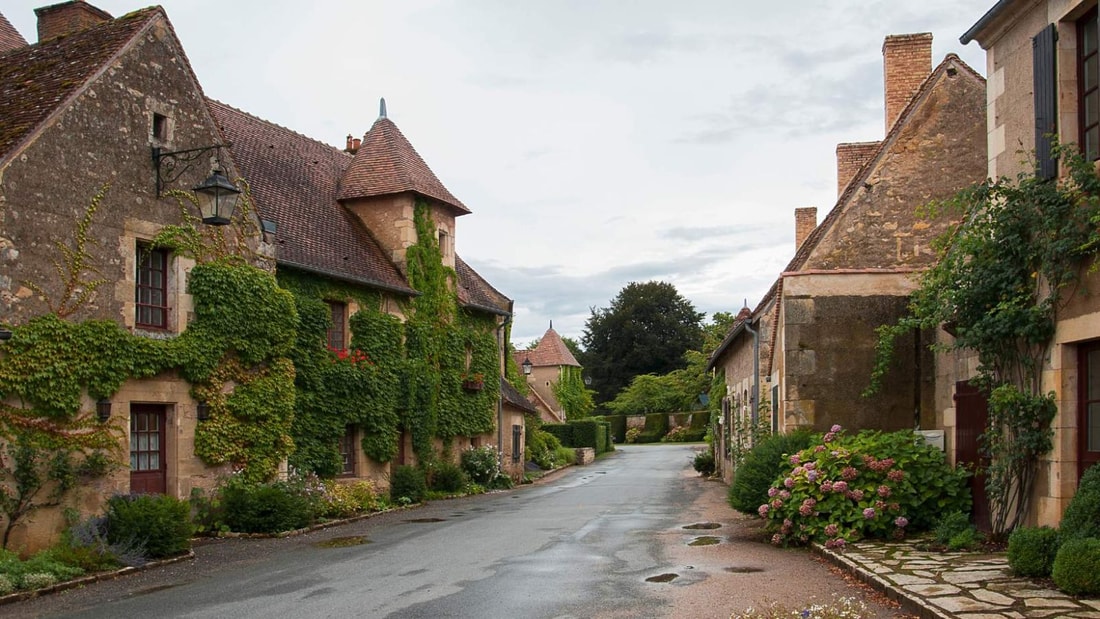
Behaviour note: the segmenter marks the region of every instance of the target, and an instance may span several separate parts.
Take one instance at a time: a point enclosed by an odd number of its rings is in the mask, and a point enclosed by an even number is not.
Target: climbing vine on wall
[[[408,279],[413,288],[422,293],[412,301],[413,312],[405,324],[406,360],[404,371],[408,388],[404,404],[403,427],[410,433],[414,450],[421,462],[431,462],[435,457],[432,439],[439,438],[447,444],[458,435],[476,435],[494,429],[494,415],[499,397],[500,375],[494,319],[459,310],[454,286],[455,271],[444,266],[429,205],[423,200],[417,200],[414,213],[418,242],[407,249]]]
[[[583,380],[582,369],[578,367],[564,366],[560,370],[559,381],[552,386],[553,393],[566,415],[567,419],[579,419],[587,417],[595,407],[593,396],[594,392],[586,388]]]
[[[934,207],[955,213],[959,222],[937,245],[939,262],[923,275],[909,305],[909,314],[897,324],[880,329],[879,360],[874,376],[875,382],[889,367],[894,338],[915,328],[936,329],[943,325],[955,335],[946,350],[973,350],[979,361],[977,380],[989,393],[989,425],[982,439],[989,459],[986,487],[990,499],[994,534],[1005,534],[1021,523],[1029,508],[1039,458],[1052,449],[1052,423],[1057,410],[1054,394],[1042,392],[1042,376],[1055,331],[1056,320],[1087,263],[1095,258],[1100,240],[1100,181],[1092,163],[1070,149],[1056,148],[1062,163],[1063,178],[1050,182],[1022,172],[1016,179],[1001,178],[968,188],[947,202]]]

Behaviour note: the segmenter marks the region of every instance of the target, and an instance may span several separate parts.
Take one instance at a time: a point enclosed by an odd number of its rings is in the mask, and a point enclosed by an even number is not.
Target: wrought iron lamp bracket
[[[221,149],[231,147],[232,143],[225,143],[185,150],[164,152],[160,147],[152,147],[152,157],[156,171],[156,194],[157,198],[161,197],[166,186],[176,181],[186,172],[194,167],[196,163],[205,155],[214,151],[218,169],[221,164]]]

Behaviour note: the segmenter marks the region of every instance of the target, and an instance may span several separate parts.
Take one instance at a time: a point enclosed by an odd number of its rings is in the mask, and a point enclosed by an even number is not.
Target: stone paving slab
[[[922,550],[912,541],[896,542],[866,542],[850,544],[847,549],[839,551],[816,546],[815,550],[886,594],[923,619],[1040,619],[1045,618],[1100,619],[1100,599],[1076,599],[1059,591],[1047,588],[1035,581],[1012,575],[1005,553],[944,553]]]

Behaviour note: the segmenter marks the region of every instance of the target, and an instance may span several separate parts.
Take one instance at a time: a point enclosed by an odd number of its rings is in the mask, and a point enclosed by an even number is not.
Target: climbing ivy
[[[582,369],[578,367],[564,366],[560,368],[559,381],[552,386],[553,393],[565,414],[567,419],[573,420],[588,417],[595,407],[593,397],[594,391],[587,389],[583,381]]]
[[[455,286],[456,272],[444,265],[429,204],[418,198],[413,212],[418,241],[406,250],[409,283],[421,294],[412,300],[413,313],[405,324],[406,361],[404,369],[408,389],[405,397],[402,426],[411,435],[413,449],[421,462],[428,463],[435,459],[433,440],[442,438],[445,448],[455,436],[471,436],[491,431],[494,427],[494,414],[499,397],[500,370],[494,319],[459,310]]]
[[[937,242],[938,263],[924,274],[910,301],[908,314],[897,323],[880,328],[878,363],[873,376],[873,389],[890,366],[894,338],[917,329],[937,329],[942,325],[956,336],[944,349],[974,351],[979,361],[976,381],[989,392],[989,426],[983,436],[983,447],[990,459],[986,488],[990,499],[994,534],[1008,534],[1028,513],[1039,458],[1053,448],[1051,423],[1057,411],[1054,393],[1042,392],[1042,374],[1053,338],[1057,316],[1080,277],[1085,265],[1095,258],[1100,240],[1100,181],[1092,164],[1071,149],[1058,148],[1064,174],[1060,180],[1046,181],[1028,173],[978,184],[931,208],[930,215],[951,214],[958,222]]]

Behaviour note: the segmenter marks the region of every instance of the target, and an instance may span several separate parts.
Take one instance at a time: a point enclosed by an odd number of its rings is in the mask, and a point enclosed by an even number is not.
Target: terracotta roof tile
[[[465,306],[483,310],[502,315],[511,315],[511,300],[494,288],[462,259],[456,255],[456,272],[458,279],[457,295],[460,303]]]
[[[441,201],[456,210],[458,215],[471,213],[440,181],[393,122],[384,117],[378,119],[364,136],[361,146],[344,175],[337,198],[341,200],[411,192]]]
[[[7,158],[42,123],[113,59],[144,28],[156,18],[166,18],[160,7],[150,7],[66,36],[56,37],[43,42],[22,47],[0,54],[0,159]]]
[[[336,200],[337,183],[352,160],[351,156],[340,150],[208,98],[209,106],[227,140],[232,143],[231,154],[243,177],[248,183],[261,218],[276,222],[277,263],[405,294],[414,294],[405,279],[356,217]]]
[[[554,329],[550,328],[544,334],[534,349],[516,352],[517,363],[522,363],[524,358],[529,359],[534,367],[557,366],[565,366],[582,367],[560,336]]]
[[[0,12],[0,53],[6,52],[23,47],[28,46],[28,42],[12,25],[4,15]]]
[[[514,406],[522,410],[527,413],[538,414],[536,407],[513,387],[509,382],[501,377],[501,393],[505,402]]]

